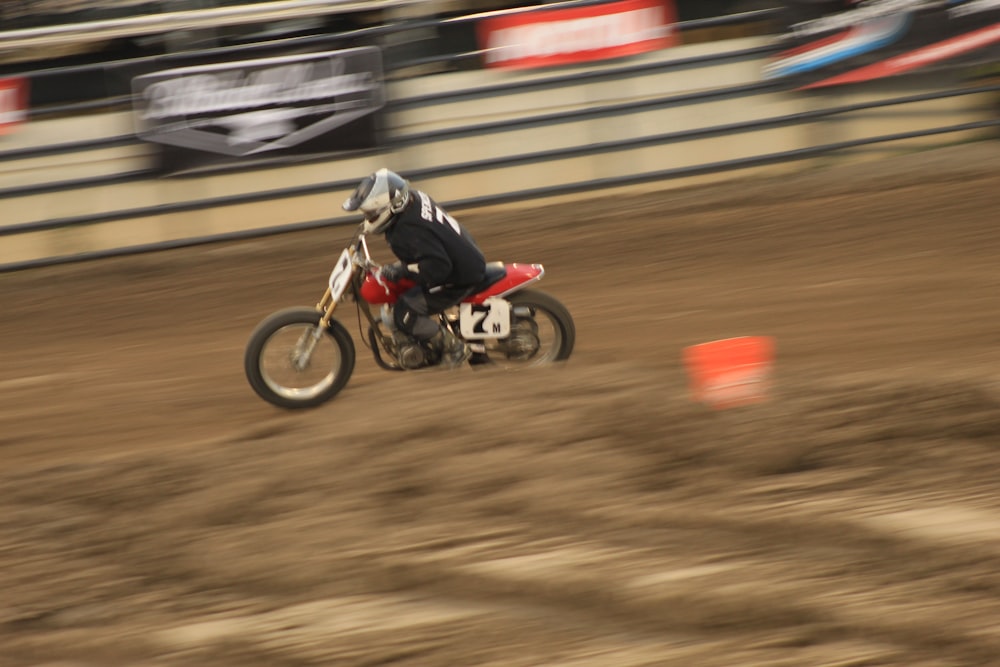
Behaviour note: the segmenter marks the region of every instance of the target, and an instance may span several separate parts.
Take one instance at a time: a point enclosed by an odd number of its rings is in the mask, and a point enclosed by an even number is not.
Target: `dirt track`
[[[314,303],[346,230],[333,230],[0,275],[4,316],[0,338],[0,667],[373,665],[514,667],[1000,665],[1000,229],[1000,151],[989,143],[773,181],[750,182],[515,215],[479,212],[462,217],[494,259],[545,263],[548,273],[540,287],[559,297],[577,317],[577,351],[565,368],[523,371],[390,374],[378,371],[360,344],[357,374],[337,401],[309,413],[286,414],[257,400],[242,377],[241,353],[249,331],[262,316],[281,307]],[[778,343],[777,387],[769,404],[716,412],[688,400],[679,356],[684,345],[750,333],[773,335]]]

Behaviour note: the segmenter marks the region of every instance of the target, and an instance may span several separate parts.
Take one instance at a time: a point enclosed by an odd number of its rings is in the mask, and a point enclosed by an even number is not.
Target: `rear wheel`
[[[338,321],[331,320],[328,328],[319,329],[321,315],[316,309],[294,308],[274,313],[259,324],[250,336],[245,353],[245,372],[252,389],[265,401],[286,409],[312,408],[322,404],[334,397],[346,384],[352,374],[355,362],[355,348],[349,333]]]
[[[557,299],[546,293],[534,290],[523,290],[508,297],[512,310],[511,334],[506,338],[494,341],[487,341],[485,355],[478,355],[495,364],[510,367],[547,364],[566,360],[572,352],[575,342],[575,325],[569,312]]]

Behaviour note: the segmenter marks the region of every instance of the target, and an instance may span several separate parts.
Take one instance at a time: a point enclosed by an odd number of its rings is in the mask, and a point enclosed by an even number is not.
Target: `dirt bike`
[[[396,328],[391,309],[401,294],[416,284],[405,278],[393,283],[382,279],[379,265],[373,261],[361,226],[343,251],[329,277],[325,293],[315,307],[293,307],[273,313],[260,322],[249,337],[244,359],[245,372],[252,389],[265,401],[286,409],[311,408],[329,401],[345,387],[353,371],[357,354],[349,330],[333,316],[343,302],[353,302],[357,305],[359,329],[368,326],[363,339],[380,368],[392,371],[407,371],[435,367],[441,363],[441,352],[429,344],[412,338]],[[460,303],[437,315],[439,323],[467,343],[471,352],[468,363],[477,366],[491,365],[506,367],[552,363],[568,359],[575,343],[575,325],[569,312],[558,300],[543,292],[526,287],[542,279],[545,268],[540,264],[489,262],[484,280],[471,289]]]

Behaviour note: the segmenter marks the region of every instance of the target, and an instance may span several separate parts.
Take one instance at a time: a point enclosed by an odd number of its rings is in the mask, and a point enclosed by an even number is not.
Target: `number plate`
[[[510,335],[510,303],[502,298],[493,297],[485,300],[483,304],[462,303],[460,307],[460,330],[463,337],[468,340],[492,338],[504,338]]]
[[[334,302],[338,301],[349,284],[353,270],[349,249],[345,249],[341,254],[337,262],[336,266],[331,273],[329,279],[329,284],[332,298]]]

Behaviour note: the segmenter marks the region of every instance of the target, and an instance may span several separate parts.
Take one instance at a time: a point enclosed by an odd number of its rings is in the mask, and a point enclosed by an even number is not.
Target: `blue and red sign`
[[[875,80],[916,71],[959,67],[1000,60],[1000,0],[952,0],[946,3],[927,0],[875,0],[844,11],[795,24],[785,38],[791,45],[765,66],[764,77],[768,79],[787,78],[796,82],[800,88],[816,88]]]

